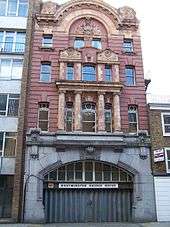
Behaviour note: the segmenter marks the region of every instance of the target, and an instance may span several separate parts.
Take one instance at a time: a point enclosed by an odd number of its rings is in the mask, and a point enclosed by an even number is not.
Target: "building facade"
[[[152,148],[151,155],[152,153],[152,168],[154,177],[156,202],[157,218],[158,221],[170,221],[170,186],[169,188],[170,182],[170,97],[152,97],[149,104],[149,114],[150,128]]]
[[[23,65],[25,46],[26,28],[27,24],[28,4],[28,0],[0,0],[0,219],[11,218],[12,216],[12,203],[14,183],[15,171],[15,163],[17,150],[16,147],[17,132],[18,122],[18,112],[20,96]]]
[[[143,69],[142,54],[139,31],[139,24],[133,9],[126,7],[116,9],[100,0],[90,1],[77,0],[60,5],[51,2],[41,3],[33,19],[32,38],[30,49],[31,53],[28,71],[28,78],[26,122],[26,128],[27,134],[25,156],[25,178],[23,202],[23,220],[30,222],[98,222],[123,221],[148,221],[155,220],[155,209],[153,179],[150,166],[150,142],[148,134],[148,120]]]

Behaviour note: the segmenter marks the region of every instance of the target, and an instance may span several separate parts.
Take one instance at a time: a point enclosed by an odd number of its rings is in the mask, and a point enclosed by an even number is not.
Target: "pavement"
[[[65,223],[47,224],[9,224],[0,224],[0,227],[170,227],[170,222],[155,222],[153,223],[85,223],[71,223],[63,224]]]

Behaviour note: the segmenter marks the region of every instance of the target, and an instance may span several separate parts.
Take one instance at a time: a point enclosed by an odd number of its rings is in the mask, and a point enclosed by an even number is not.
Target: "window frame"
[[[37,124],[38,128],[40,128],[42,132],[49,132],[49,115],[50,113],[49,108],[49,102],[39,102],[38,105],[38,119]],[[48,112],[48,119],[46,120],[40,120],[40,111],[43,110]],[[45,122],[47,122],[48,123],[47,126],[47,130],[42,130],[40,127],[40,121]],[[40,105],[47,105],[48,107],[40,107]]]
[[[166,171],[168,173],[170,173],[170,169],[168,169],[168,162],[170,162],[170,159],[168,160],[167,150],[168,151],[170,152],[170,147],[165,147],[164,149],[165,153],[165,157]]]
[[[127,87],[131,87],[136,86],[136,73],[135,66],[131,65],[125,65],[125,77],[126,81],[125,84]],[[129,71],[129,69],[133,70],[133,84],[128,84],[128,82],[127,78],[132,78],[128,75],[127,77],[126,70],[128,69]]]
[[[128,105],[128,121],[129,133],[133,133],[134,134],[138,132],[139,130],[139,119],[138,110],[138,106],[134,105]],[[129,119],[129,108],[131,107],[136,108],[136,111],[132,112],[136,114],[136,123],[134,122],[130,122]],[[136,124],[136,132],[130,132],[130,124]]]
[[[0,15],[3,16],[14,17],[18,16],[19,17],[27,17],[28,15],[28,0],[27,3],[20,3],[20,0],[17,0],[16,7],[16,9],[14,15],[10,15],[9,12],[8,8],[9,4],[9,0],[6,0],[5,5],[5,11],[4,15]],[[19,15],[19,6],[23,4],[26,4],[27,6],[27,11],[26,15],[22,16]]]
[[[8,157],[6,158],[16,157],[16,146],[17,136],[17,132],[16,131],[14,132],[0,131],[0,133],[4,134],[3,135],[2,146],[2,150],[0,150],[0,157]],[[15,139],[15,155],[13,156],[5,156],[5,149],[6,139],[9,139],[7,138],[11,138]],[[8,133],[15,133],[16,135],[12,137],[13,136],[9,136],[5,135]]]
[[[52,72],[52,65],[50,61],[49,62],[47,61],[43,61],[41,62],[40,73],[40,77],[39,81],[42,83],[50,83],[51,82],[51,78],[52,74],[51,76]],[[50,68],[49,73],[43,73],[43,74],[48,75],[49,74],[49,80],[47,81],[42,80],[42,72],[43,72],[42,69],[43,65],[44,65],[48,66],[46,65],[50,66]]]
[[[85,47],[85,42],[84,37],[75,37],[73,45],[75,49],[85,48],[83,47]],[[79,41],[77,40],[81,41],[79,40],[83,41],[83,43],[84,45],[79,47],[80,46],[76,47],[78,46],[75,46],[76,40]]]
[[[42,48],[44,48],[48,49],[49,47],[49,49],[53,47],[53,35],[51,34],[43,34],[42,39]],[[45,41],[45,36],[47,39],[47,37],[51,38],[48,40],[51,40],[51,43],[47,43],[43,42]]]
[[[134,50],[133,39],[129,38],[124,38],[123,41],[123,52],[129,54],[134,52]],[[125,44],[127,43],[131,43],[131,47],[126,47]],[[130,51],[128,51],[129,48]]]
[[[96,82],[97,81],[97,77],[96,66],[91,64],[84,64],[82,67],[82,81],[91,82]],[[88,72],[84,73],[84,70],[85,67],[93,67],[94,69],[95,74],[91,74],[87,73]],[[90,80],[84,79],[84,74],[87,76],[87,75],[90,76],[88,75],[93,75],[94,76],[95,75],[95,80]]]
[[[161,119],[162,123],[161,121],[162,125],[162,128],[163,136],[170,136],[170,132],[168,133],[165,132],[165,126],[164,119],[164,115],[166,115],[170,116],[170,112],[162,112],[161,115]],[[170,125],[169,123],[168,125]]]
[[[0,93],[0,95],[3,95],[7,97],[6,106],[6,110],[4,111],[5,113],[5,115],[0,115],[1,118],[4,117],[18,118],[19,110],[19,103],[18,106],[18,112],[17,110],[18,114],[16,116],[14,115],[15,116],[8,115],[9,105],[10,98],[11,100],[15,99],[19,101],[20,101],[20,94],[4,94]],[[18,98],[11,98],[10,95],[18,95]],[[3,111],[0,110],[2,113]]]
[[[104,113],[105,115],[105,131],[108,133],[112,133],[113,129],[113,122],[112,124],[113,119],[112,114],[113,116],[112,105],[111,103],[105,103]],[[110,121],[110,131],[107,131],[106,128],[106,122],[107,124],[106,117],[106,113],[110,113],[111,120]],[[109,108],[106,108],[107,104]]]

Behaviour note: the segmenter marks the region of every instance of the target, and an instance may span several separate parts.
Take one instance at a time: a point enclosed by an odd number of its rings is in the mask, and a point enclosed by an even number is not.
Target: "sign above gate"
[[[95,188],[93,189],[100,188],[109,188],[107,189],[114,188],[118,188],[118,184],[116,183],[108,183],[102,184],[104,183],[59,183],[59,188],[77,188],[90,189]]]

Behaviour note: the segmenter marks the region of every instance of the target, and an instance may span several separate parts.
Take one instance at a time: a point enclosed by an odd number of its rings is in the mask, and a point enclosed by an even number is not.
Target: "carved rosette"
[[[65,62],[69,61],[76,62],[80,62],[82,58],[81,56],[81,52],[75,49],[70,47],[71,48],[68,48],[62,51],[60,51],[60,61],[65,61],[63,62],[67,61]]]
[[[97,62],[100,63],[108,63],[113,64],[118,63],[118,55],[113,52],[112,50],[108,49],[107,49],[103,51],[99,53],[98,52],[97,58]]]

